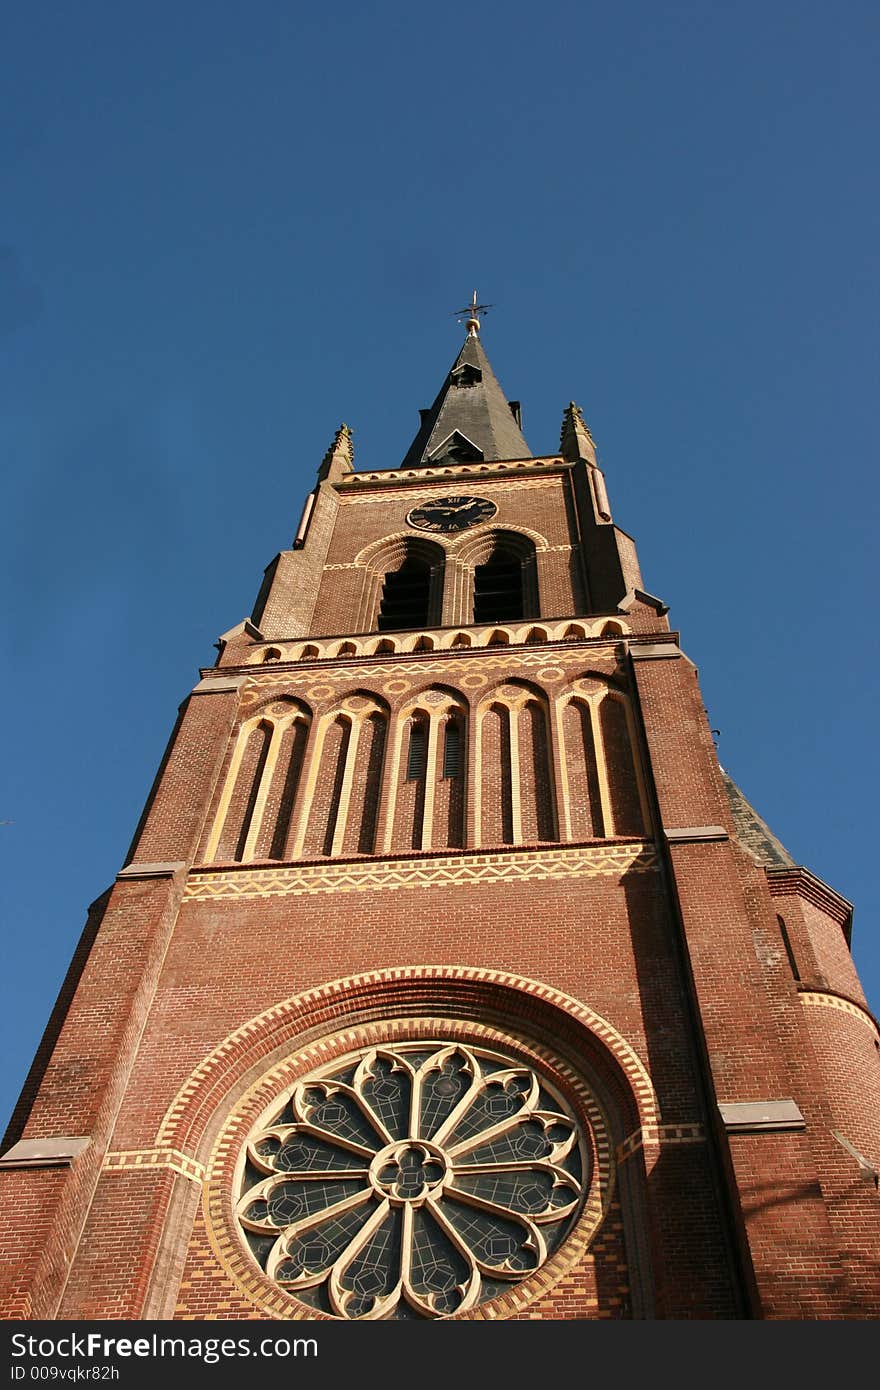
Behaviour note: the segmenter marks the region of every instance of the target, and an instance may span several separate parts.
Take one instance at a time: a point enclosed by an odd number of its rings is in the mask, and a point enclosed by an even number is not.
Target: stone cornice
[[[852,926],[853,904],[805,867],[799,866],[794,868],[769,868],[765,869],[771,897],[800,896],[813,903],[841,925],[849,943]]]
[[[341,494],[372,489],[428,487],[435,491],[439,482],[446,486],[465,480],[471,486],[477,481],[489,481],[502,476],[520,475],[527,471],[531,473],[568,472],[574,465],[558,456],[547,456],[538,458],[433,468],[427,467],[404,470],[398,468],[360,473],[351,473],[338,480],[336,487]]]

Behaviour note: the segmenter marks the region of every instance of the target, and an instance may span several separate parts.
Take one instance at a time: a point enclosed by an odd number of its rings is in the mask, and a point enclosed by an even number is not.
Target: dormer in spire
[[[432,406],[421,412],[421,426],[401,465],[405,469],[461,463],[498,461],[529,458],[533,456],[521,432],[519,402],[509,402],[495,376],[478,336],[479,321],[473,318],[468,321],[468,335]]]

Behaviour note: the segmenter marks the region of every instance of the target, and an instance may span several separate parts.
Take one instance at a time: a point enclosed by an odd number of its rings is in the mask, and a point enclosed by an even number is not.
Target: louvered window
[[[407,764],[407,780],[420,780],[425,776],[427,761],[427,742],[428,734],[427,725],[423,723],[412,723],[410,730],[410,735]]]
[[[454,778],[458,776],[461,768],[461,729],[459,724],[453,721],[448,723],[445,728],[445,735],[442,778]]]
[[[516,620],[524,617],[522,561],[517,557],[499,550],[483,565],[476,566],[474,586],[474,622],[479,623]]]

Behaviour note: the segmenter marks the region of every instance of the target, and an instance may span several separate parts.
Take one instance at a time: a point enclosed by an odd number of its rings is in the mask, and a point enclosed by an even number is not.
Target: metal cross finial
[[[454,312],[459,322],[466,321],[468,336],[478,336],[480,325],[480,315],[485,315],[493,305],[478,303],[477,292],[474,289],[471,303],[464,307]]]

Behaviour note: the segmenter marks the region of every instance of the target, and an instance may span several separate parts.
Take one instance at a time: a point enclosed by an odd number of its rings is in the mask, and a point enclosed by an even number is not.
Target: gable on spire
[[[480,462],[484,461],[484,454],[479,447],[459,430],[455,430],[428,453],[428,462],[433,466],[440,466],[445,463],[461,463]]]

